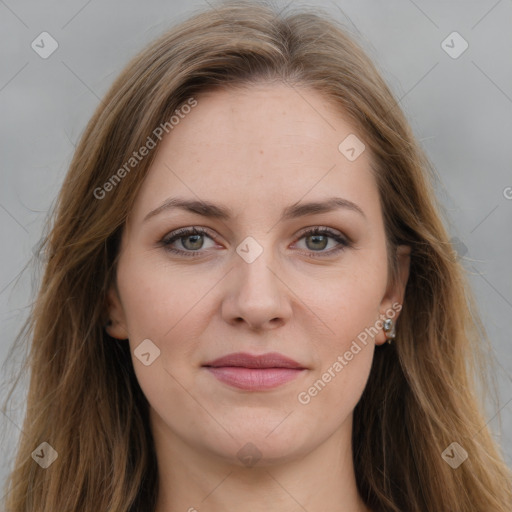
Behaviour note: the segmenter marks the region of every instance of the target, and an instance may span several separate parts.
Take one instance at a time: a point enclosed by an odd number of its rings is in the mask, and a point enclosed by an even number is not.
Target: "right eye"
[[[212,238],[205,229],[193,227],[191,228],[182,228],[168,234],[160,242],[165,249],[166,250],[172,253],[182,255],[189,257],[199,256],[201,253],[197,252],[203,248],[205,236],[213,240]],[[177,249],[171,245],[179,240],[184,249]]]

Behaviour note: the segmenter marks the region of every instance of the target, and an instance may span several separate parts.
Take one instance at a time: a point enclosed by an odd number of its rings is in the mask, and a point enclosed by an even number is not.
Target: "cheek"
[[[330,335],[319,338],[316,346],[319,363],[318,370],[315,374],[315,378],[320,378],[333,389],[350,389],[356,391],[363,388],[370,370],[374,349],[374,338],[378,331],[377,321],[379,317],[379,296],[359,286],[351,290],[346,289],[336,297],[335,304],[331,311],[329,323]]]
[[[141,254],[132,257],[128,256],[118,270],[118,279],[120,292],[122,297],[128,331],[133,342],[147,338],[163,341],[173,336],[175,332],[197,304],[204,292],[205,282],[200,283],[196,277],[197,271],[193,266],[188,269],[171,267],[162,263],[161,259],[157,260],[157,254],[150,257]]]
[[[169,415],[172,410],[184,410],[194,405],[185,390],[192,387],[192,355],[197,349],[197,342],[200,338],[194,330],[200,328],[199,323],[192,321],[201,309],[202,304],[200,300],[206,290],[194,283],[193,270],[181,272],[142,256],[127,258],[118,267],[118,284],[123,303],[131,353],[135,375],[143,392],[152,406],[162,416]],[[143,340],[149,340],[159,349],[158,356],[147,366],[137,355],[137,349]],[[150,345],[145,345],[150,347],[149,352],[155,349]],[[173,418],[167,418],[171,423]]]
[[[134,369],[143,390],[158,400],[159,391],[163,389],[179,391],[179,383],[189,386],[192,377],[191,366],[195,365],[202,331],[209,320],[209,312],[204,310],[209,301],[205,294],[214,287],[218,279],[198,272],[193,264],[189,269],[172,267],[156,259],[142,253],[136,256],[129,255],[119,264],[118,273],[119,290],[122,298]],[[161,351],[155,361],[146,367],[137,357],[137,349],[142,342],[148,339]]]
[[[364,263],[348,265],[336,276],[332,276],[327,285],[322,287],[322,293],[310,294],[308,304],[322,322],[317,322],[316,334],[312,334],[317,364],[309,384],[314,387],[303,390],[315,402],[328,408],[328,403],[341,405],[340,415],[347,413],[358,401],[367,381],[371,367],[375,347],[374,338],[380,330],[379,318],[380,306],[385,291],[387,277],[386,266],[382,259],[375,258],[371,265]]]
[[[361,333],[374,326],[379,317],[380,307],[386,289],[387,273],[386,265],[381,260],[363,261],[360,257],[358,262],[345,261],[341,267],[327,276],[318,279],[311,275],[303,284],[304,288],[297,292],[307,298],[307,303],[311,310],[317,314],[318,325],[322,327],[323,347],[330,352],[341,350]]]
[[[336,352],[318,374],[314,375],[304,388],[300,389],[296,398],[298,410],[303,416],[303,425],[308,428],[314,433],[316,429],[327,432],[332,432],[350,418],[353,411],[359,401],[364,390],[370,373],[374,350],[374,344],[360,344],[344,352]]]
[[[374,338],[378,331],[379,308],[383,287],[383,278],[377,274],[367,274],[363,282],[353,275],[349,278],[333,283],[322,297],[322,302],[317,303],[319,315],[328,327],[321,335],[312,335],[317,364],[305,386],[301,389],[296,401],[305,409],[304,413],[318,419],[312,426],[322,425],[326,428],[334,428],[348,417],[358,402],[365,388],[371,368],[375,349]]]

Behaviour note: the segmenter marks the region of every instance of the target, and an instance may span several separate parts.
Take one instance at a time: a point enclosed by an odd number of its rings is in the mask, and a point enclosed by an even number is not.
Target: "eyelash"
[[[201,255],[201,251],[181,250],[170,247],[173,242],[182,238],[193,235],[204,235],[212,238],[204,228],[198,227],[183,228],[171,233],[159,242],[168,252],[188,257],[197,257]],[[337,247],[326,252],[318,251],[306,251],[310,256],[322,258],[330,256],[352,246],[348,239],[329,229],[324,227],[315,227],[302,233],[299,240],[305,237],[319,235],[325,236],[326,235],[335,240],[339,244]]]

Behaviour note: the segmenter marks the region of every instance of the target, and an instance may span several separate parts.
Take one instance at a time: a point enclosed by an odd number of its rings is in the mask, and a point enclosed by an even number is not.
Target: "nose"
[[[285,324],[292,315],[292,305],[290,301],[290,288],[286,285],[285,280],[276,263],[272,258],[269,250],[264,250],[257,259],[249,263],[240,258],[235,263],[235,268],[230,272],[227,292],[222,305],[222,314],[225,321],[233,325],[246,324],[251,330],[264,330],[276,328]]]

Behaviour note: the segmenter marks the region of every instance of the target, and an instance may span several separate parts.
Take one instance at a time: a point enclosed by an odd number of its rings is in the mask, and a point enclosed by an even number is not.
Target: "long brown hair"
[[[413,512],[449,511],[468,512],[510,512],[512,508],[511,474],[486,424],[483,405],[489,394],[489,348],[460,263],[456,257],[441,219],[431,182],[435,176],[431,165],[414,137],[401,109],[373,63],[343,27],[315,8],[279,12],[275,7],[254,2],[229,2],[201,11],[163,35],[129,63],[99,105],[82,136],[57,199],[41,252],[45,267],[40,290],[16,342],[28,340],[30,348],[25,367],[30,370],[27,408],[14,466],[4,491],[7,512],[104,511],[153,511],[158,490],[156,457],[148,419],[148,403],[135,378],[129,346],[106,335],[106,292],[114,280],[122,227],[157,151],[152,151],[134,166],[125,167],[133,152],[155,137],[155,128],[166,124],[179,107],[208,89],[280,80],[295,88],[312,87],[332,100],[361,134],[372,155],[372,168],[378,184],[389,248],[391,276],[395,270],[394,249],[398,243],[412,246],[410,275],[394,344],[377,348],[367,386],[354,412],[353,449],[357,486],[365,503],[374,511]],[[56,460],[47,470],[38,466],[30,454],[44,441],[59,453]],[[456,441],[469,457],[454,470],[441,454]],[[111,179],[125,165],[121,180]]]

